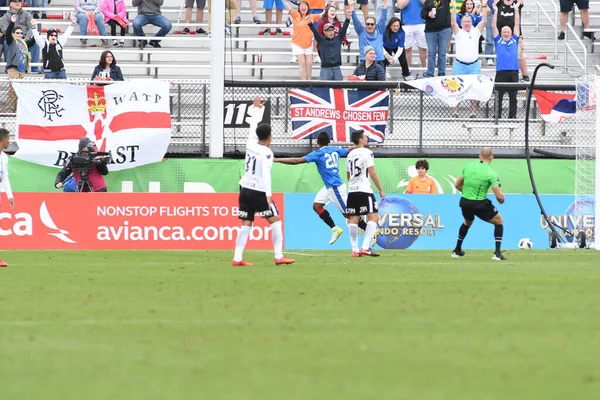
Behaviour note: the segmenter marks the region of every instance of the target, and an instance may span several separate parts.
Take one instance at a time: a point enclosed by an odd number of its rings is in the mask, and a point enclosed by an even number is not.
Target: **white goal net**
[[[600,163],[595,162],[600,156],[600,140],[596,137],[600,123],[600,117],[596,111],[596,99],[600,81],[600,77],[588,75],[577,80],[577,98],[575,149],[576,158],[575,165],[575,200],[567,212],[573,215],[571,231],[576,238],[584,231],[588,246],[594,242],[595,237],[599,237],[600,229],[600,224],[594,224],[600,207],[599,197],[600,193]],[[593,246],[599,250],[600,246]]]

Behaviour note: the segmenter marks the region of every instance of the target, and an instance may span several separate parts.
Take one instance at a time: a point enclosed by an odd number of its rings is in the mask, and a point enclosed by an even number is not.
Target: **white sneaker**
[[[321,59],[320,59],[319,55],[316,55],[314,58],[314,63],[320,64],[321,63]]]
[[[114,39],[113,42],[113,47],[118,47],[119,43],[118,40]]]
[[[494,64],[494,63],[493,59],[488,59],[487,62],[487,66],[493,66]]]
[[[297,63],[298,61],[296,56],[293,56],[291,60],[290,59],[290,63]]]

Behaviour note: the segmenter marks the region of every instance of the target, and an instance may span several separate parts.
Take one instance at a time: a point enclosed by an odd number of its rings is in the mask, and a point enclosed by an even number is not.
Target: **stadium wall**
[[[238,182],[244,171],[244,160],[210,159],[166,159],[159,163],[138,167],[134,169],[112,172],[106,177],[109,191],[114,192],[130,191],[137,192],[165,192],[180,193],[186,191],[213,191],[219,193],[238,192]],[[543,194],[574,194],[575,161],[571,160],[550,160],[538,159],[532,161],[539,192]],[[13,190],[17,192],[55,192],[54,183],[58,169],[38,165],[11,157],[9,169]],[[316,193],[322,186],[322,182],[314,165],[305,164],[291,166],[275,164],[273,171],[273,191],[283,193]],[[389,194],[402,194],[408,181],[416,172],[414,165],[417,159],[396,158],[376,159],[376,167],[385,192]],[[500,174],[503,192],[515,194],[527,194],[532,192],[525,160],[511,159],[495,159],[492,166]],[[456,193],[452,186],[464,166],[474,160],[468,159],[443,159],[433,158],[428,160],[430,167],[429,173],[438,183],[438,192],[446,194]],[[345,164],[342,162],[340,173],[345,177]]]

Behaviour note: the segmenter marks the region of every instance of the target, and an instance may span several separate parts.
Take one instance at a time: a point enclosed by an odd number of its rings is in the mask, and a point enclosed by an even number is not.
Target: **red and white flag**
[[[65,83],[13,83],[18,99],[16,140],[19,149],[14,156],[18,158],[47,166],[62,167],[67,157],[73,152],[77,152],[79,140],[86,136],[96,143],[99,152],[111,152],[110,170],[121,170],[161,161],[168,148],[171,137],[171,123],[169,101],[169,82],[139,80],[119,82],[104,86],[86,85],[73,85]]]

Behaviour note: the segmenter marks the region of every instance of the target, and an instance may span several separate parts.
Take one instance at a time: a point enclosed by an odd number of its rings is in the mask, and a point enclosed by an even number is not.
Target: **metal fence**
[[[273,132],[272,148],[278,155],[303,155],[316,147],[316,140],[293,140],[292,135],[288,89],[311,86],[356,89],[390,90],[389,118],[384,143],[376,146],[379,155],[415,157],[420,156],[470,156],[476,154],[481,146],[493,146],[497,155],[507,157],[524,157],[524,124],[526,91],[528,84],[497,84],[492,99],[480,104],[475,118],[470,118],[470,105],[468,101],[461,105],[458,118],[453,116],[453,109],[437,99],[402,83],[384,82],[277,82],[254,81],[250,82],[226,82],[225,95],[225,119],[230,122],[224,130],[224,151],[226,156],[239,157],[244,151],[248,131],[244,122],[246,108],[238,104],[250,105],[256,94],[268,101]],[[171,81],[170,97],[173,131],[168,156],[206,157],[210,140],[210,85],[208,81],[194,80]],[[574,121],[557,124],[546,124],[540,117],[536,103],[532,102],[530,125],[530,145],[536,149],[564,154],[573,154],[573,138],[576,133]],[[497,90],[501,85],[518,90],[517,119],[507,119],[508,107],[508,97],[504,99],[502,118],[495,112],[497,101]],[[16,114],[1,112],[0,124],[11,131],[15,132]],[[9,81],[0,81],[0,110],[6,110]],[[576,85],[539,85],[540,89],[574,93]],[[87,84],[87,81],[69,80],[73,84]],[[13,143],[8,151],[15,151],[17,146]]]

